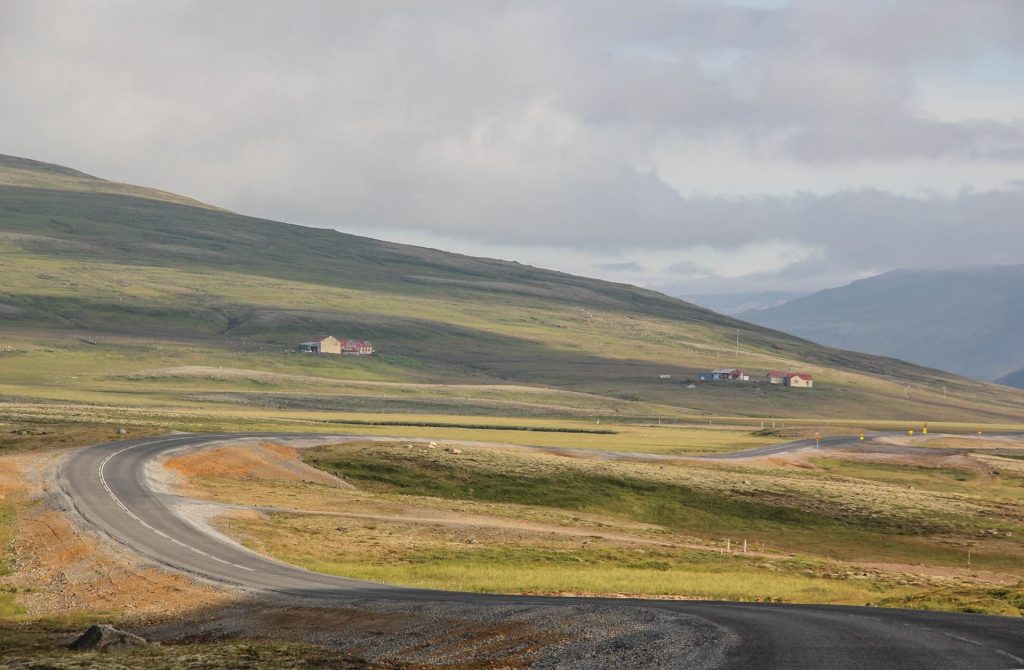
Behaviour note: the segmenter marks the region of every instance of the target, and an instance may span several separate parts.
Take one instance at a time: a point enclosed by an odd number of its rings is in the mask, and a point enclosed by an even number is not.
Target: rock
[[[76,651],[96,651],[107,652],[132,647],[146,646],[150,643],[141,637],[115,628],[104,623],[92,626],[81,636],[69,645],[69,649]]]
[[[429,442],[428,445],[429,448],[435,448],[438,446],[436,442]]]
[[[445,451],[451,454],[459,454],[463,453],[463,450],[458,448],[457,448],[450,447],[445,449]]]
[[[128,430],[127,429],[123,427],[119,427],[117,430],[117,434],[120,435],[124,435],[128,434]]]

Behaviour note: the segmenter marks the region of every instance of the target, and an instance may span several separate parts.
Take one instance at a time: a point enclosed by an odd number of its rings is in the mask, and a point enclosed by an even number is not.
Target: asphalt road
[[[633,607],[653,608],[700,617],[728,630],[735,641],[715,663],[720,668],[808,668],[989,669],[1024,668],[1024,619],[989,616],[852,607],[736,603],[587,599],[589,603],[616,608]],[[61,466],[61,488],[85,520],[114,539],[168,567],[226,584],[293,596],[348,603],[360,598],[423,602],[451,601],[480,607],[578,604],[582,599],[568,599],[452,593],[390,586],[319,574],[268,559],[202,531],[173,512],[173,500],[151,491],[145,471],[148,462],[172,448],[201,448],[203,444],[239,437],[298,437],[294,435],[246,434],[203,434],[127,440],[78,450]],[[804,448],[795,442],[789,448]]]

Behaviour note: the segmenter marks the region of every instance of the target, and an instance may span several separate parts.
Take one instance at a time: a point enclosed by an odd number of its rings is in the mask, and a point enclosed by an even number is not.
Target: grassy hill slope
[[[384,411],[552,416],[576,414],[651,417],[705,414],[1015,422],[1024,416],[1024,393],[886,359],[836,350],[729,318],[656,292],[497,260],[481,259],[238,215],[171,194],[104,181],[69,169],[16,158],[0,157],[0,321],[4,327],[0,360],[0,395],[10,402],[49,401],[192,408],[213,404],[281,410]],[[805,369],[815,374],[818,387],[809,393],[758,384],[687,384],[699,370],[734,365],[758,375],[771,368]],[[367,359],[304,356],[288,352],[296,342],[324,333],[373,339],[382,355]],[[469,391],[445,391],[440,385],[469,384]],[[337,382],[360,380],[357,392]]]

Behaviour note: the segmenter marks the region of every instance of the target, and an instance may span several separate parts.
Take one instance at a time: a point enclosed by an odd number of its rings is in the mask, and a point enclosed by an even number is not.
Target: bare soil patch
[[[32,614],[63,614],[74,611],[115,611],[138,615],[157,614],[180,614],[202,605],[228,602],[229,596],[219,590],[199,584],[179,574],[140,562],[137,558],[101,547],[100,541],[87,536],[73,526],[64,515],[55,511],[41,510],[23,516],[16,524],[16,535],[12,546],[15,565],[14,581],[25,591],[18,600]]]
[[[262,442],[251,444],[228,445],[172,456],[162,463],[180,477],[176,484],[193,497],[203,497],[203,491],[187,483],[193,478],[206,477],[216,477],[239,481],[264,480],[310,482],[350,489],[355,487],[334,476],[303,463],[299,458],[295,448],[270,442]]]
[[[55,466],[65,452],[51,451],[26,453],[0,457],[0,500],[15,505],[19,512],[13,523],[9,555],[12,573],[0,580],[18,591],[18,602],[32,615],[62,615],[77,611],[116,611],[142,615],[184,612],[204,605],[225,602],[229,596],[221,591],[149,564],[114,544],[84,531],[75,525],[67,514],[58,510],[51,488]]]

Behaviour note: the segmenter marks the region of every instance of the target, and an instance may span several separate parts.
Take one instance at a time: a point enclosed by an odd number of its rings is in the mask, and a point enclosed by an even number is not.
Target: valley
[[[53,641],[97,616],[223,664],[249,653],[254,664],[317,656],[325,644],[356,663],[433,667],[449,654],[470,666],[583,652],[598,636],[567,646],[558,641],[581,636],[548,608],[574,601],[604,635],[666,640],[652,658],[691,643],[704,655],[755,653],[718,637],[738,621],[712,603],[747,603],[752,616],[775,603],[1022,615],[1020,431],[1024,431],[1024,392],[898,361],[824,347],[636,287],[246,217],[171,194],[104,181],[61,167],[4,157],[0,162],[0,451],[6,567],[0,613],[25,631],[17,643],[41,662],[64,662]],[[179,554],[159,554],[143,525],[109,526],[90,512],[91,489],[69,489],[68,466],[99,443],[109,443],[109,457],[156,444],[185,445],[136,476],[186,516],[150,518],[145,524],[234,566],[254,561],[289,597],[252,596],[252,579]],[[373,341],[372,356],[299,353],[296,345],[326,333]],[[720,632],[670,644],[666,631],[678,617],[718,617]],[[429,638],[423,617],[443,620],[459,651],[411,651]],[[281,634],[277,621],[292,616],[334,620],[326,643],[298,627]],[[766,383],[768,370],[798,370],[814,376],[813,389]],[[613,601],[669,608],[638,629]],[[314,576],[316,590],[343,588],[329,604],[298,598],[302,574]],[[483,600],[418,602],[408,589],[429,589]],[[698,381],[711,369],[740,368],[751,380]],[[351,620],[385,616],[378,639]],[[348,588],[381,596],[374,604],[349,599]],[[517,597],[538,598],[536,609],[514,606]],[[765,615],[765,626],[785,626],[779,615]],[[519,642],[514,653],[502,643],[511,633]],[[209,637],[230,628],[225,642]]]

